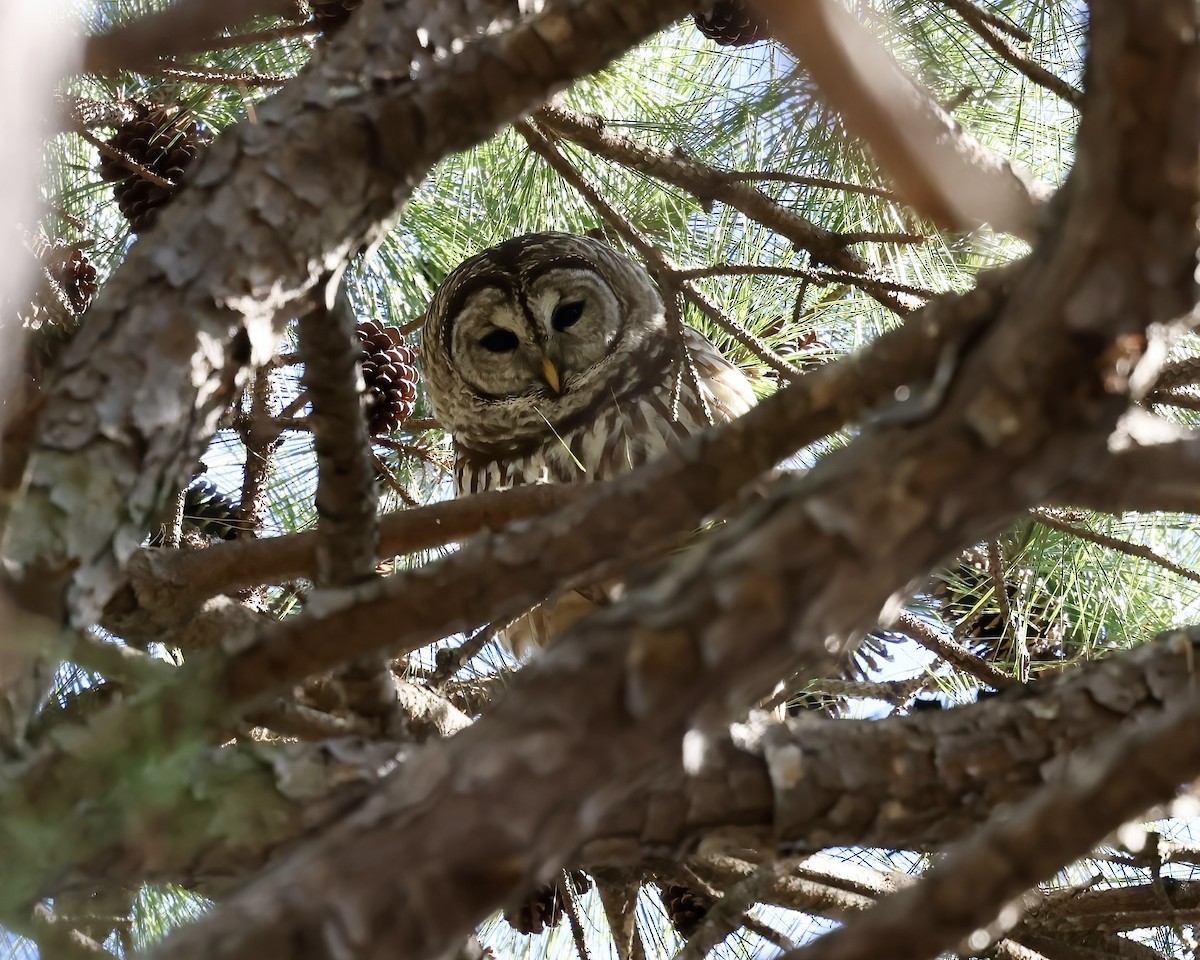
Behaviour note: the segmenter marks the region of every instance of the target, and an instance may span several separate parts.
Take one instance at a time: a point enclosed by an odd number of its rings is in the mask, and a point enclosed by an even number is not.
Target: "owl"
[[[694,433],[741,415],[755,402],[749,382],[701,333],[668,319],[660,293],[644,268],[600,241],[572,234],[545,232],[516,237],[469,258],[448,275],[431,301],[422,332],[420,355],[425,386],[434,414],[453,439],[456,489],[462,495],[538,482],[572,483],[605,480],[647,462]],[[545,643],[594,604],[613,594],[613,583],[571,592],[541,606],[506,629],[505,638],[515,653]]]

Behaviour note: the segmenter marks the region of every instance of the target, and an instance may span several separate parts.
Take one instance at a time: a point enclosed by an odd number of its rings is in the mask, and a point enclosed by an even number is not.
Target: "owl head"
[[[421,353],[424,380],[434,413],[460,446],[491,452],[513,450],[573,424],[635,390],[649,378],[658,378],[673,354],[661,297],[643,267],[596,240],[571,234],[547,232],[519,236],[471,257],[449,274],[433,297],[422,332]]]

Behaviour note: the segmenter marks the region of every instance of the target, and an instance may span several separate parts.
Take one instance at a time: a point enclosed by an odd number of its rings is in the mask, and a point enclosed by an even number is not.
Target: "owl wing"
[[[604,585],[590,585],[581,592],[573,589],[559,597],[545,601],[504,628],[498,636],[501,641],[515,656],[522,657],[550,644],[553,640],[574,624],[588,615],[604,604]]]
[[[685,328],[683,342],[705,396],[714,423],[728,422],[743,414],[756,404],[756,398],[750,383],[738,367],[732,363],[700,332],[689,326]]]
[[[599,428],[605,438],[606,454],[597,457],[589,479],[604,479],[641,465],[663,449],[711,425],[735,419],[755,405],[755,395],[748,379],[699,331],[689,327],[684,329],[684,346],[703,396],[702,402],[687,371],[676,369],[666,381],[639,398],[617,403],[596,418],[591,429]],[[541,604],[500,631],[500,639],[517,657],[546,646],[574,623],[616,598],[623,589],[623,580],[610,580],[569,591]],[[480,486],[487,488],[511,479],[509,463],[491,467],[505,476],[487,476]],[[677,392],[676,377],[683,377],[678,386],[678,406],[672,420],[671,397]]]

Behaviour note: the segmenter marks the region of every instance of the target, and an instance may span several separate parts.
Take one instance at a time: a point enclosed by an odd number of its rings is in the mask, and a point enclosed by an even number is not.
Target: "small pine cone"
[[[723,46],[745,46],[769,38],[769,25],[741,0],[717,0],[707,13],[699,12],[694,15],[695,26],[706,37]]]
[[[689,939],[696,932],[707,913],[715,901],[706,894],[694,890],[682,884],[668,883],[661,888],[661,898],[669,920],[678,933],[685,939]]]
[[[505,911],[504,918],[514,930],[529,935],[535,935],[543,933],[545,929],[557,926],[563,918],[563,909],[557,883],[542,885],[516,907]]]
[[[120,210],[136,234],[152,226],[159,209],[172,199],[185,172],[200,150],[202,143],[199,126],[176,106],[149,106],[136,104],[136,118],[120,127],[107,144],[153,174],[171,182],[172,186],[165,186],[149,181],[114,157],[106,155],[101,158],[99,171],[102,178],[114,183],[114,194]]]
[[[367,414],[371,436],[378,436],[395,432],[412,413],[416,405],[418,375],[413,351],[404,341],[398,329],[393,327],[385,327],[374,321],[367,321],[358,325],[357,332],[363,348],[362,371],[368,394]]]
[[[347,23],[351,15],[361,6],[362,0],[309,0],[313,18],[326,36],[333,34]]]
[[[238,535],[238,504],[225,494],[221,493],[215,485],[209,481],[201,479],[194,482],[186,491],[184,497],[184,517],[195,526],[212,536],[226,540],[235,539]]]
[[[97,290],[97,271],[84,253],[82,247],[74,244],[56,244],[48,249],[43,255],[43,261],[49,274],[62,289],[76,315],[86,310]]]
[[[560,889],[561,879],[553,883],[546,884],[538,888],[516,907],[505,911],[504,918],[514,930],[529,935],[542,934],[545,929],[557,926],[563,918],[564,911]],[[591,888],[591,878],[582,870],[569,870],[566,876],[574,894],[579,895]]]

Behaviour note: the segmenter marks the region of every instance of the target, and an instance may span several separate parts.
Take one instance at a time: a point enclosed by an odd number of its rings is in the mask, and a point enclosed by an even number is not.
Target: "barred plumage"
[[[654,283],[643,268],[598,240],[562,233],[538,233],[515,238],[468,259],[446,278],[432,301],[422,335],[421,362],[430,404],[455,443],[457,485],[460,495],[536,482],[583,482],[608,479],[647,462],[691,434],[744,413],[755,401],[748,381],[706,338],[692,328],[673,329]],[[582,612],[575,595],[540,608],[508,631],[509,645],[541,644]],[[604,591],[586,591],[594,599]]]

